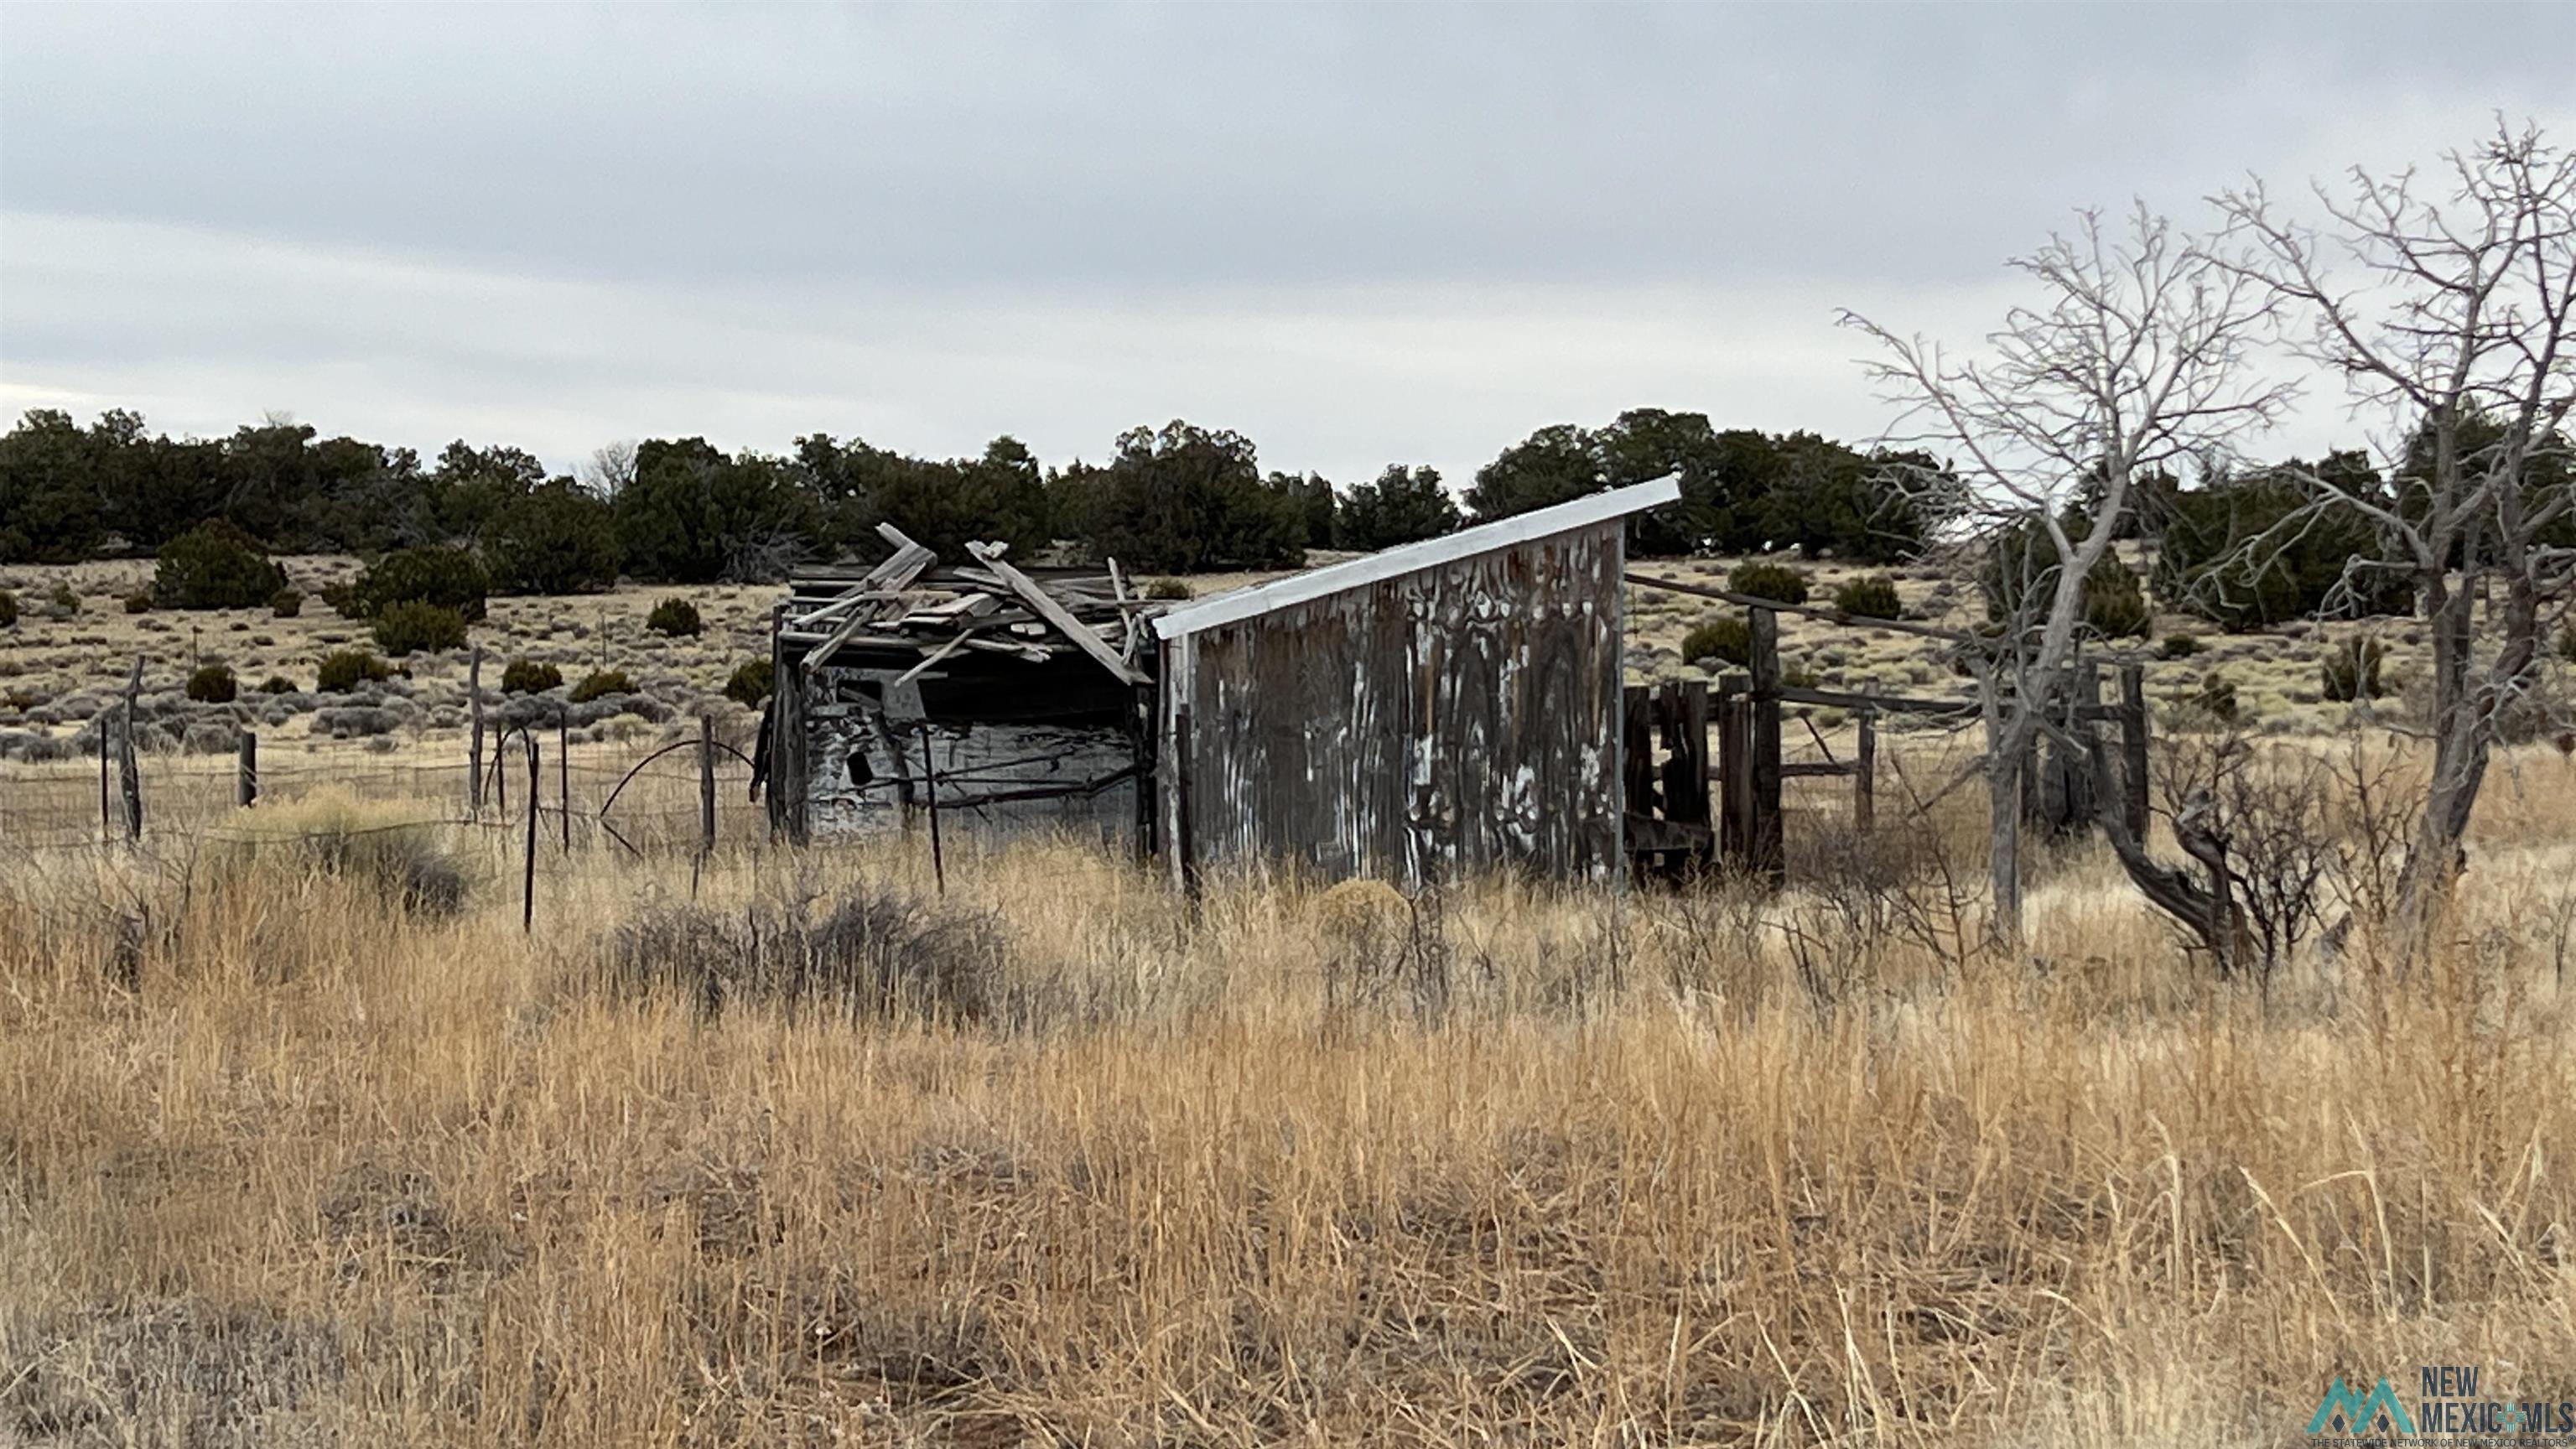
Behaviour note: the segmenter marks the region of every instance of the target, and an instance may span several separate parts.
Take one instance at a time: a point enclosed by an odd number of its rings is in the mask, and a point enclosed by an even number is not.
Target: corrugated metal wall
[[[1618,855],[1622,528],[1616,520],[1491,551],[1191,634],[1166,644],[1167,699],[1190,708],[1189,811],[1194,853],[1202,866],[1262,856],[1305,862],[1332,877],[1368,875],[1410,883],[1511,867],[1554,878],[1608,872]],[[1174,837],[1180,779],[1164,770],[1166,841]]]

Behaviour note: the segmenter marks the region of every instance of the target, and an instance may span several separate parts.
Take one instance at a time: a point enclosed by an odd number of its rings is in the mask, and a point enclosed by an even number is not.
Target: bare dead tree
[[[2110,551],[2143,476],[2191,457],[2222,456],[2234,440],[2269,423],[2287,407],[2292,390],[2246,365],[2277,304],[2239,259],[2226,257],[2140,205],[2115,235],[2098,212],[2082,212],[2075,230],[2010,265],[2032,284],[2038,298],[2009,311],[1978,359],[1955,361],[1940,345],[1847,312],[1841,318],[1877,341],[1882,352],[1869,371],[1903,413],[1884,441],[1891,448],[1928,450],[1949,460],[1945,479],[1919,478],[1914,486],[1939,489],[1961,532],[1997,542],[2025,530],[2024,566],[2039,560],[1982,658],[1974,661],[1988,723],[1993,934],[2000,944],[2017,945],[2021,934],[2019,809],[2023,772],[2083,642],[2086,582]]]
[[[582,483],[599,496],[613,500],[635,476],[638,447],[632,440],[622,440],[597,447],[583,464],[580,473]]]
[[[2461,844],[2504,722],[2534,696],[2549,615],[2563,614],[2576,572],[2576,550],[2552,544],[2576,514],[2576,463],[2562,429],[2576,400],[2576,156],[2546,146],[2537,130],[2502,126],[2476,148],[2448,155],[2439,183],[2353,170],[2345,193],[2313,188],[2332,224],[2323,230],[2289,218],[2259,183],[2217,198],[2244,253],[2228,260],[2292,320],[2299,355],[2343,377],[2394,485],[2319,471],[2291,473],[2309,501],[2247,548],[2277,551],[2339,513],[2375,523],[2382,548],[2347,565],[2345,587],[2352,594],[2395,575],[2412,584],[2432,637],[2430,789],[2400,869],[2397,906],[2401,929],[2416,942],[2463,865]],[[2329,275],[2337,261],[2358,270],[2357,282]],[[2480,599],[2488,599],[2485,631],[2475,628]]]

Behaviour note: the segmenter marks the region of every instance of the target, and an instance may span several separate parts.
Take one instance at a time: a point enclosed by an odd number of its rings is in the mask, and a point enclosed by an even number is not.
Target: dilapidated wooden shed
[[[1622,585],[1625,518],[1679,496],[1670,479],[1608,492],[1170,608],[1152,620],[1158,653],[1156,828],[1176,880],[1212,865],[1264,859],[1298,862],[1328,877],[1373,876],[1409,884],[1499,868],[1556,878],[1610,875],[1622,860]]]

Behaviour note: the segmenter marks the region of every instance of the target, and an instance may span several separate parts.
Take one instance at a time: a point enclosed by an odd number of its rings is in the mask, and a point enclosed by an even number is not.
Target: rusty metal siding
[[[1197,858],[1206,863],[1264,857],[1301,861],[1332,877],[1367,875],[1409,882],[1500,868],[1558,878],[1606,872],[1617,857],[1622,533],[1616,521],[1514,544],[1201,631],[1170,652],[1187,676],[1181,692],[1191,711],[1190,805]]]

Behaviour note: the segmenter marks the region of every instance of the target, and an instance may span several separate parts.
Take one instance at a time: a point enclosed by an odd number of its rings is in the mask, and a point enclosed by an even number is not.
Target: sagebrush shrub
[[[1145,587],[1145,598],[1158,601],[1184,601],[1193,598],[1193,590],[1187,582],[1178,578],[1162,577],[1151,580]]]
[[[1728,575],[1729,587],[1735,592],[1795,605],[1805,603],[1810,595],[1805,573],[1786,565],[1756,560],[1737,565]]]
[[[221,704],[232,702],[236,697],[238,687],[234,672],[229,666],[219,663],[208,663],[195,670],[186,682],[185,693],[192,701]]]
[[[607,669],[594,672],[586,676],[573,687],[569,695],[569,702],[576,704],[588,703],[613,694],[626,694],[636,692],[633,682],[623,670]]]
[[[1885,575],[1865,575],[1847,580],[1835,589],[1834,607],[1847,615],[1891,620],[1901,618],[1902,605],[1893,581]]]
[[[333,651],[322,659],[317,670],[317,692],[346,693],[367,682],[381,682],[391,677],[391,668],[386,662],[368,651],[353,649]]]
[[[504,670],[501,681],[501,689],[508,694],[527,694],[540,693],[561,686],[563,677],[560,669],[554,664],[521,658],[511,660]]]
[[[1730,614],[1719,616],[1692,628],[1683,638],[1681,652],[1685,663],[1699,665],[1714,661],[1741,666],[1750,665],[1752,648],[1750,625],[1742,618]]]
[[[149,612],[154,606],[154,595],[148,591],[136,591],[126,596],[122,602],[123,611],[130,615],[137,615]]]
[[[370,631],[375,641],[389,656],[402,657],[415,652],[456,649],[466,645],[468,626],[465,617],[453,608],[418,600],[401,600],[378,611]]]
[[[2179,660],[2193,657],[2202,650],[2202,642],[2198,636],[2186,633],[2177,633],[2168,636],[2163,640],[2159,650],[2160,657],[2167,660]]]
[[[0,628],[7,628],[15,625],[19,618],[20,609],[18,600],[14,592],[0,588]]]
[[[352,603],[361,616],[380,618],[395,606],[407,602],[424,603],[452,610],[468,623],[483,619],[491,580],[488,572],[474,555],[460,548],[431,547],[399,550],[388,554],[362,573],[352,589]]]
[[[256,539],[228,522],[213,519],[167,541],[159,548],[151,593],[146,603],[191,610],[259,607],[288,585],[287,577]],[[129,598],[127,612],[141,612]]]
[[[768,697],[774,688],[774,662],[764,658],[744,662],[733,671],[723,690],[726,697],[747,707],[759,707]]]
[[[669,637],[694,637],[702,632],[703,624],[699,611],[690,601],[678,597],[669,597],[658,602],[647,615],[646,629]]]
[[[278,590],[270,599],[269,605],[274,616],[280,618],[295,618],[300,614],[304,595],[298,590],[290,587]]]

